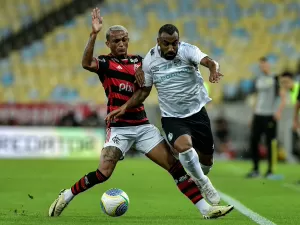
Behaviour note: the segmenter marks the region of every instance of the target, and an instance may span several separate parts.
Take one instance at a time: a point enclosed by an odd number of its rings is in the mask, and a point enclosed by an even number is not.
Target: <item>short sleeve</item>
[[[300,87],[299,89],[297,99],[300,103]]]
[[[149,53],[148,53],[144,59],[142,63],[142,68],[144,72],[145,80],[145,87],[151,87],[153,84],[153,77],[152,73],[150,69],[150,63],[151,57]]]
[[[197,46],[186,43],[182,43],[180,47],[182,48],[182,52],[184,57],[193,64],[195,65],[199,65],[202,59],[206,57],[208,55],[204,53],[197,47]]]
[[[97,67],[97,73],[99,73],[103,72],[107,69],[109,68],[109,62],[107,58],[105,56],[101,55],[97,57],[94,57],[95,61],[96,59]]]

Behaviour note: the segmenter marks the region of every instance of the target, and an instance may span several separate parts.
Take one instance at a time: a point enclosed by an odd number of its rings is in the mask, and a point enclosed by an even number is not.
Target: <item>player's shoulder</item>
[[[185,50],[194,49],[198,49],[198,47],[189,43],[185,42],[180,42],[180,48],[178,49]]]
[[[98,55],[96,58],[101,62],[108,62],[111,58],[111,56],[109,55]]]
[[[154,47],[150,49],[145,56],[143,62],[143,64],[150,64],[155,58],[155,47]]]

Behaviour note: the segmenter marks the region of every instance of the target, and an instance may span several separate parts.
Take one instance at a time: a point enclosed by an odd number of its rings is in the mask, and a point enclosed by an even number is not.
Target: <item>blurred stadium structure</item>
[[[225,149],[229,150],[231,157],[237,156],[247,157],[249,129],[247,125],[252,114],[249,104],[253,87],[253,79],[259,73],[257,63],[259,57],[266,56],[272,64],[274,73],[278,74],[287,69],[300,74],[298,62],[300,58],[300,2],[296,0],[271,0],[267,1],[245,0],[212,0],[208,1],[190,0],[170,0],[166,1],[152,0],[111,0],[107,1],[77,0],[2,0],[0,12],[0,120],[2,125],[34,125],[95,126],[104,127],[105,105],[106,101],[105,94],[96,74],[89,73],[81,67],[81,57],[91,29],[90,8],[98,5],[104,18],[104,30],[113,24],[122,24],[128,28],[131,40],[129,51],[144,56],[150,48],[155,45],[158,27],[166,23],[173,23],[179,27],[181,39],[196,45],[203,51],[219,61],[225,76],[221,83],[208,86],[214,102],[209,107],[212,122],[220,118],[214,127],[222,135],[228,135],[231,147],[224,145]],[[287,107],[279,127],[280,143],[290,159],[292,103]],[[148,114],[153,123],[159,126],[156,91],[152,91],[147,103]],[[104,32],[101,31],[94,53],[108,53],[104,40]],[[203,67],[201,70],[205,80],[209,77],[207,72]]]

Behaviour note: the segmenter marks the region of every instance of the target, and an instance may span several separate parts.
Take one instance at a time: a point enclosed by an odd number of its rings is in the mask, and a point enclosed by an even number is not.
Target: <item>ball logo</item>
[[[134,92],[134,86],[128,83],[124,84],[126,83],[120,83],[119,87],[119,91],[121,91]]]

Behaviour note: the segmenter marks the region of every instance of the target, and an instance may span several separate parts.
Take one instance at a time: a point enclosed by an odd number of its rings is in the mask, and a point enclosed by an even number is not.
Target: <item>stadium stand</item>
[[[112,24],[121,24],[127,27],[130,33],[131,41],[129,51],[143,55],[155,44],[158,28],[165,23],[175,23],[181,32],[181,39],[189,42],[198,46],[212,57],[220,61],[222,70],[225,75],[223,83],[224,94],[234,95],[239,87],[243,87],[243,91],[247,93],[251,90],[251,77],[257,70],[257,59],[261,56],[267,56],[271,61],[275,71],[279,72],[286,68],[294,68],[299,58],[300,46],[297,42],[300,38],[300,1],[293,0],[281,1],[277,0],[260,2],[254,1],[233,0],[229,1],[221,0],[202,1],[194,0],[176,0],[172,1],[146,0],[110,0],[99,6],[104,19],[104,31]],[[90,32],[90,9],[84,14],[76,17],[46,34],[42,40],[38,40],[20,50],[11,52],[10,56],[0,61],[1,81],[0,79],[1,102],[39,102],[43,101],[66,102],[88,102],[105,103],[104,93],[96,75],[84,71],[81,67],[81,56]],[[1,21],[0,25],[1,35],[8,35],[23,26],[31,17],[37,18],[45,12],[60,6],[69,1],[51,0],[29,1],[21,0],[11,1],[5,0],[5,6],[1,10]],[[104,33],[102,30],[96,45],[95,53],[109,53],[104,43]],[[16,17],[11,9],[15,7],[17,1],[17,7],[21,14]],[[149,102],[156,102],[156,94],[154,90],[151,95]],[[203,73],[207,78],[208,72]]]
[[[1,39],[13,33],[18,31],[22,28],[27,26],[44,15],[50,12],[58,9],[73,0],[4,0],[1,1],[0,16],[0,35]]]

